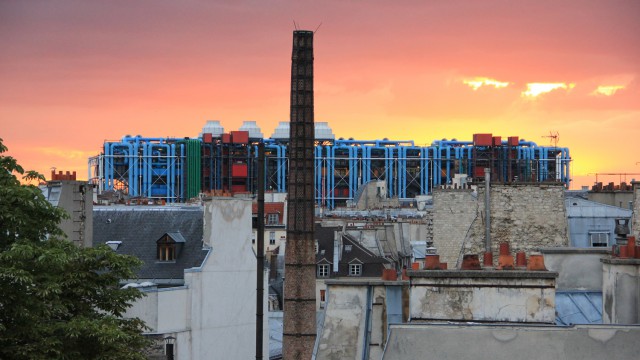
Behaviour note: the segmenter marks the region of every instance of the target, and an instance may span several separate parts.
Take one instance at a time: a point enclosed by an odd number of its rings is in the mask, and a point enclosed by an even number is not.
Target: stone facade
[[[491,189],[491,238],[494,261],[498,259],[499,243],[509,242],[513,254],[517,251],[533,252],[542,247],[552,247],[569,246],[568,228],[564,198],[564,186],[557,184],[492,184]],[[434,191],[434,219],[433,224],[434,242],[442,261],[448,263],[449,268],[456,267],[461,260],[463,254],[482,254],[485,249],[485,226],[484,185],[479,185],[476,193],[468,189],[438,189]]]
[[[640,222],[640,182],[635,181],[632,183],[633,187],[633,213],[631,225],[631,230],[632,228],[631,234],[636,236],[636,239],[640,237]]]
[[[436,189],[433,194],[432,229],[433,233],[433,246],[437,248],[441,262],[446,262],[450,266],[454,266],[461,255],[461,251],[463,245],[473,229],[473,225],[477,222],[481,222],[478,206],[477,194],[469,189]]]

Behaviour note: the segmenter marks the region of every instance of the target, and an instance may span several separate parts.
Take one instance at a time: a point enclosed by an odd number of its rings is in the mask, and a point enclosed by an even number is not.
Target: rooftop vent
[[[315,125],[315,139],[322,140],[335,140],[335,136],[332,132],[332,129],[329,127],[327,122],[316,122]]]
[[[263,138],[263,134],[260,129],[256,122],[257,121],[244,121],[242,125],[239,129],[241,131],[247,131],[249,134],[249,138],[254,139],[261,139]]]
[[[289,138],[290,128],[289,122],[285,121],[283,122],[279,122],[278,126],[275,128],[274,132],[271,136],[272,139],[287,139]]]
[[[205,125],[202,130],[202,133],[211,133],[213,137],[218,137],[222,134],[224,133],[224,128],[221,126],[220,121],[216,120],[207,120],[206,124]]]
[[[335,136],[332,131],[327,122],[315,122],[314,129],[315,139],[320,140],[335,140]],[[276,128],[271,136],[272,139],[289,139],[290,126],[289,122],[279,122],[279,124]]]

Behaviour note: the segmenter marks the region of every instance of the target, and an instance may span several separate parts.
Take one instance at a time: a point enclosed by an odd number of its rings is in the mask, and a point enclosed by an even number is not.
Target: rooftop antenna
[[[299,30],[297,23],[296,23],[294,19],[293,22],[295,30]]]
[[[314,35],[316,33],[321,26],[322,25],[322,21],[314,31]]]
[[[550,145],[553,145],[553,147],[557,147],[557,144],[559,140],[559,132],[557,131],[551,131],[550,130],[549,135],[543,136],[542,137],[551,139],[550,140]]]

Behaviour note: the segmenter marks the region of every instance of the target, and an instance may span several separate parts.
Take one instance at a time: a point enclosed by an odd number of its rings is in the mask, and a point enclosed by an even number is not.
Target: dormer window
[[[362,264],[356,263],[351,263],[353,264],[349,264],[349,276],[361,276],[362,274]]]
[[[171,262],[175,261],[178,257],[185,241],[184,237],[182,236],[180,232],[173,232],[171,233],[165,233],[161,238],[156,241],[157,247],[157,257],[158,261],[165,262]]]
[[[355,258],[349,262],[348,271],[348,275],[351,276],[362,276],[363,264],[359,259]]]
[[[277,213],[269,213],[267,216],[267,225],[278,225],[279,223],[279,214]]]

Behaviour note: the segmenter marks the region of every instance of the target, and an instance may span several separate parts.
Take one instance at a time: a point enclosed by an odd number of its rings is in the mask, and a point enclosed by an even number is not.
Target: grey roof
[[[167,235],[177,243],[185,243],[186,241],[180,232],[179,231],[177,232],[168,232]]]
[[[602,293],[589,291],[557,291],[555,300],[556,312],[556,325],[585,324],[602,324]]]
[[[570,198],[565,198],[565,204],[568,218],[578,217],[601,218],[630,218],[632,214],[631,210],[587,200],[575,197]]]
[[[164,206],[110,206],[108,207],[94,207],[93,214],[93,238],[94,244],[102,244],[111,241],[122,241],[115,252],[135,256],[144,262],[142,266],[137,273],[139,279],[149,279],[161,285],[165,282],[174,284],[179,283],[184,279],[184,269],[201,266],[207,252],[202,246],[203,232],[203,207],[189,206],[180,207]],[[175,262],[158,262],[157,257],[157,246],[156,241],[166,234],[170,235],[176,242],[184,243]]]
[[[339,261],[338,268],[338,272],[330,271],[330,277],[346,277],[349,273],[349,264],[356,262],[364,264],[361,275],[363,277],[380,277],[385,264],[392,264],[390,260],[379,256],[370,251],[349,234],[342,234],[342,248],[340,249],[341,259],[334,259],[334,232],[343,230],[339,227],[324,227],[316,223],[315,232],[315,237],[318,241],[318,252],[316,255],[316,263],[328,263],[332,264],[337,260]]]

